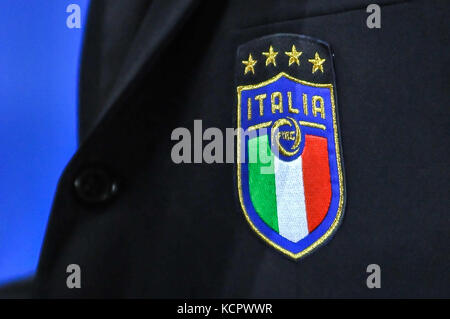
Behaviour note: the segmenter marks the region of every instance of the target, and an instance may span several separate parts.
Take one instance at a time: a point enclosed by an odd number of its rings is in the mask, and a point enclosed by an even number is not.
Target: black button
[[[107,171],[101,168],[87,168],[82,171],[75,180],[74,184],[76,192],[80,199],[88,203],[100,203],[105,202],[112,198],[118,191],[118,187],[117,183]]]

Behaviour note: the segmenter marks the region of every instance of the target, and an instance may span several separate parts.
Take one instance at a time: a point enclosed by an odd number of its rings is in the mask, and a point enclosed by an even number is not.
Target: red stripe
[[[305,146],[302,156],[303,174],[305,198],[308,227],[309,232],[313,231],[322,221],[327,213],[331,199],[331,185],[329,164],[328,160],[327,139],[325,138],[312,135],[305,135]]]

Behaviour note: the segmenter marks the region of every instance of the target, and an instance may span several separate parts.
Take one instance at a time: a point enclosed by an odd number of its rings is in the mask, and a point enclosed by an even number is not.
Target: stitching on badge
[[[240,160],[241,156],[241,137],[238,133],[237,142],[237,178],[239,199],[242,210],[247,221],[255,232],[267,243],[271,246],[294,259],[298,259],[306,255],[326,242],[335,231],[341,219],[343,212],[344,197],[343,170],[341,163],[341,151],[339,141],[336,110],[334,90],[333,84],[318,84],[300,80],[285,73],[286,72],[282,72],[277,75],[267,80],[257,84],[240,86],[237,87],[237,97],[238,95],[237,111],[238,129],[242,127],[241,108],[241,95],[242,91],[260,88],[268,84],[275,82],[283,76],[291,80],[304,85],[320,88],[326,88],[330,89],[334,141],[335,145],[336,161],[339,185],[339,197],[337,213],[330,227],[322,236],[300,252],[294,253],[282,247],[265,236],[254,224],[250,218],[244,204],[243,196],[241,171],[242,169]],[[326,129],[325,125],[300,120],[300,124],[324,130]],[[256,129],[270,126],[272,122],[266,122],[255,126],[251,129]],[[320,58],[322,64],[325,60]]]

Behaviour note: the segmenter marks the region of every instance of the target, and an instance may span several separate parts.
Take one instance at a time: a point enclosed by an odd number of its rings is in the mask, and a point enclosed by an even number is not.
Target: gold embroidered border
[[[238,134],[237,145],[237,171],[238,189],[240,204],[247,221],[253,230],[267,243],[271,246],[294,259],[298,259],[304,256],[320,246],[333,234],[337,227],[341,218],[343,206],[344,198],[343,176],[341,164],[341,157],[338,138],[336,112],[335,107],[333,85],[331,84],[318,84],[300,80],[293,77],[283,72],[282,72],[270,79],[254,85],[238,86],[237,88],[238,102],[237,106],[238,128],[241,128],[241,91],[259,88],[276,81],[283,76],[298,83],[314,87],[324,87],[330,89],[332,109],[333,119],[333,124],[335,144],[337,168],[338,168],[339,190],[340,194],[338,208],[336,216],[330,228],[317,240],[312,244],[300,252],[295,254],[289,251],[272,241],[259,231],[257,227],[252,222],[247,212],[243,201],[241,171],[240,155],[241,151],[241,145],[240,134]]]

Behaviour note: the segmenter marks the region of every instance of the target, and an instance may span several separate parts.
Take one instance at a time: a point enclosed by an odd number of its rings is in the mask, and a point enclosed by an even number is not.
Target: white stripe
[[[305,202],[303,181],[302,164],[301,156],[290,162],[281,161],[276,155],[274,162],[276,188],[277,210],[279,234],[285,238],[293,242],[297,242],[308,234],[308,229]]]

